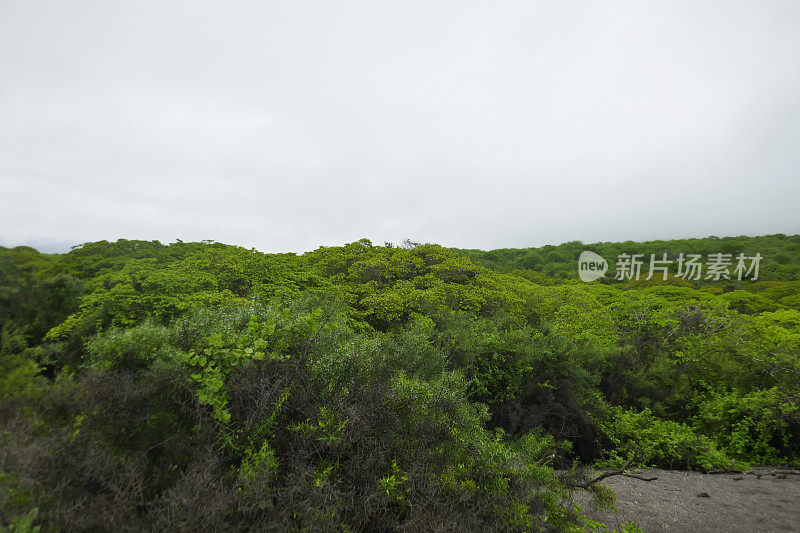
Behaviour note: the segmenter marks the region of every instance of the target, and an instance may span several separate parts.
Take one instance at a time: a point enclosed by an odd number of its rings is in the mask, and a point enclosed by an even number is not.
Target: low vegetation
[[[25,247],[0,250],[0,526],[12,531],[133,530],[420,530],[585,531],[603,527],[585,519],[569,494],[587,486],[602,504],[613,498],[600,484],[590,484],[586,467],[633,465],[702,470],[752,464],[800,464],[800,235],[733,239],[707,239],[644,245],[637,252],[759,252],[765,256],[760,281],[689,282],[682,280],[581,283],[575,279],[576,259],[584,247],[572,244],[547,249],[486,252],[452,250],[431,244],[375,245],[365,240],[302,254],[268,254],[213,242],[170,244],[128,240],[88,243],[62,255],[46,255]],[[627,243],[591,248],[602,253],[636,247]]]

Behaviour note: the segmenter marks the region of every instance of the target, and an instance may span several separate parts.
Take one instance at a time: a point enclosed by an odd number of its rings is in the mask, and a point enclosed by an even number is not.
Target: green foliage
[[[238,366],[254,361],[258,361],[268,357],[273,360],[284,361],[288,356],[279,352],[268,353],[271,335],[275,332],[275,323],[270,320],[261,323],[254,315],[248,323],[244,333],[234,337],[226,337],[221,333],[210,334],[204,341],[202,349],[176,353],[176,360],[189,369],[191,378],[198,384],[198,397],[203,404],[209,405],[213,408],[215,417],[222,422],[228,422],[231,414],[226,410],[227,400],[225,389],[225,382],[229,374]]]
[[[27,342],[23,334],[17,329],[4,325],[0,331],[0,400],[7,399],[22,395],[32,395],[38,392],[41,380],[38,376],[40,369],[36,362],[30,358],[30,351],[27,347]]]
[[[264,441],[260,448],[256,451],[248,454],[239,467],[238,472],[241,480],[245,482],[261,478],[270,481],[277,478],[279,471],[279,464],[275,452],[270,446],[268,442]]]
[[[86,344],[87,363],[105,367],[112,367],[128,369],[144,369],[157,360],[168,360],[170,356],[171,333],[169,329],[150,323],[146,323],[129,329],[113,328],[97,335],[88,340]]]
[[[611,466],[619,466],[633,456],[635,465],[673,469],[693,469],[706,470],[731,466],[731,460],[724,452],[720,451],[709,437],[697,433],[690,427],[679,423],[656,418],[648,409],[638,412],[615,409],[613,421],[606,428],[614,444],[614,448],[605,463]]]
[[[697,419],[696,426],[705,434],[713,436],[720,447],[739,460],[761,464],[779,464],[784,462],[799,463],[800,458],[800,407],[793,398],[789,398],[776,387],[770,389],[754,391],[743,395],[735,391],[725,394],[714,394],[701,405]]]
[[[34,525],[34,521],[38,515],[38,508],[34,508],[29,512],[23,515],[18,515],[12,518],[10,523],[6,526],[0,526],[0,532],[5,533],[39,533],[42,526]]]
[[[403,472],[399,467],[396,460],[392,460],[391,469],[390,474],[378,480],[381,493],[389,500],[395,503],[402,503],[407,497],[409,490],[406,484],[408,480],[408,475]]]
[[[331,445],[341,440],[341,437],[348,420],[341,420],[332,410],[323,405],[315,421],[307,419],[301,423],[290,426],[291,430],[300,432],[307,437],[326,444]]]
[[[301,255],[267,254],[212,242],[169,244],[129,240],[89,243],[57,257],[27,248],[0,249],[0,442],[0,515],[6,528],[188,530],[387,530],[391,529],[604,530],[604,526],[583,519],[568,498],[584,465],[620,465],[635,455],[637,464],[700,470],[746,463],[795,463],[800,459],[800,290],[796,235],[592,245],[607,258],[623,251],[641,253],[762,252],[762,282],[694,284],[679,280],[584,284],[572,280],[580,242],[529,250],[457,251],[430,244],[374,245],[366,239]],[[595,503],[613,505],[613,493],[595,486]]]

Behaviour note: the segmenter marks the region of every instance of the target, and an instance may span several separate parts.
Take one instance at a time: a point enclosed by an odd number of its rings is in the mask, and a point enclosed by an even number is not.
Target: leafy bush
[[[41,382],[38,376],[40,369],[34,360],[29,355],[30,351],[27,347],[27,342],[23,334],[17,329],[4,325],[0,330],[0,400],[13,398],[14,396],[35,394],[39,389]]]
[[[776,387],[766,390],[761,390],[743,394],[734,391],[726,394],[715,394],[702,404],[697,418],[696,427],[705,434],[713,436],[718,445],[733,457],[745,461],[761,464],[779,464],[787,462],[800,463],[800,407]]]
[[[168,360],[170,356],[172,339],[171,332],[167,328],[150,323],[147,323],[128,329],[112,328],[93,337],[86,343],[87,363],[105,367],[112,367],[131,370],[147,368],[150,364],[157,360]]]
[[[468,401],[468,382],[459,372],[442,372],[429,379],[396,371],[366,337],[310,317],[263,311],[244,322],[238,313],[220,310],[220,329],[177,358],[173,353],[181,336],[150,325],[102,334],[94,339],[89,350],[105,370],[86,369],[77,379],[63,378],[26,409],[7,408],[8,430],[2,440],[7,453],[0,468],[15,475],[9,486],[33,492],[26,506],[3,505],[19,515],[38,505],[37,525],[67,529],[145,527],[164,529],[250,529],[341,528],[349,529],[494,528],[524,531],[540,527],[569,528],[580,522],[577,514],[566,504],[567,489],[548,466],[539,464],[539,438],[549,447],[553,439],[532,435],[512,446],[500,434],[486,430],[487,408]],[[346,361],[328,378],[349,384],[348,390],[332,391],[323,371],[331,353]],[[156,345],[167,355],[133,371],[128,363],[146,361]],[[204,377],[211,371],[221,384],[212,391]],[[211,393],[225,395],[221,405],[208,400]],[[29,407],[39,413],[35,421],[25,419]],[[58,505],[60,501],[84,502],[71,508]],[[409,353],[401,343],[397,353]],[[271,322],[263,313],[279,318]]]
[[[604,427],[614,446],[603,463],[610,466],[619,466],[634,457],[634,465],[676,469],[708,470],[714,468],[730,467],[731,460],[724,452],[718,449],[712,439],[697,433],[689,426],[671,421],[661,420],[653,416],[649,409],[638,412],[616,408],[614,412],[613,420]]]

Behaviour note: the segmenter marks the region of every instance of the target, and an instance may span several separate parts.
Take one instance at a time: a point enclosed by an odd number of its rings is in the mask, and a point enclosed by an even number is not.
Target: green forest
[[[82,244],[63,254],[43,254],[30,247],[0,248],[0,531],[142,530],[211,531],[385,531],[390,530],[609,531],[586,517],[570,495],[589,490],[596,506],[614,506],[614,493],[593,478],[599,470],[626,466],[705,471],[761,465],[800,465],[800,235],[587,244],[576,242],[538,248],[479,251],[410,242],[376,245],[367,239],[299,254],[271,254],[215,242],[104,241]],[[617,255],[636,254],[762,255],[758,279],[613,279]],[[592,250],[609,261],[610,274],[590,284],[578,280],[578,255]]]

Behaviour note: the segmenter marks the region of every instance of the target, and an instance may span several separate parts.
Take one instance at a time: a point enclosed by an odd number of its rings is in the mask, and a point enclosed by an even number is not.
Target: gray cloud
[[[125,238],[198,240],[208,238],[269,251],[301,251],[367,237],[379,243],[408,237],[462,247],[521,247],[574,240],[593,241],[800,232],[796,204],[800,196],[800,4],[793,2],[274,2],[19,2],[0,3],[0,245],[32,244],[52,251],[90,240]]]

